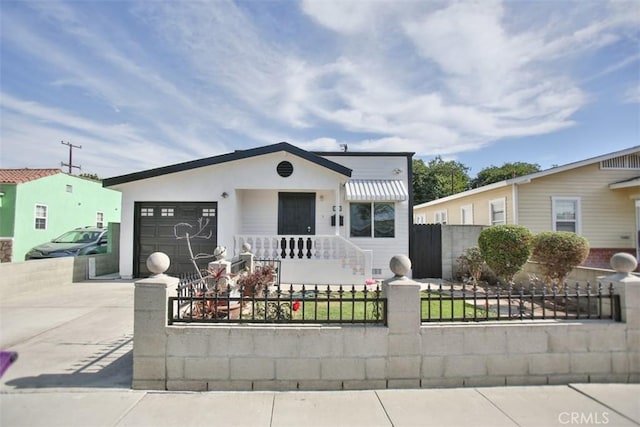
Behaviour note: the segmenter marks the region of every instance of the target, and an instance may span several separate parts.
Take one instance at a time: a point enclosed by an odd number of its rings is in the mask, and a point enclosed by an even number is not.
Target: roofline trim
[[[161,167],[124,175],[108,178],[103,180],[103,186],[108,187],[144,179],[151,178],[173,173],[181,172],[202,167],[209,166],[252,157],[284,151],[348,177],[351,177],[352,170],[344,166],[313,153],[294,146],[286,142],[282,142],[271,145],[243,150],[237,150],[233,152],[206,158]]]
[[[335,152],[311,151],[313,153],[320,156],[336,156],[369,157],[413,157],[415,154],[415,152],[348,152],[341,151]]]
[[[508,186],[509,185],[508,181],[499,181],[501,182],[494,183],[484,186],[458,193],[448,196],[420,204],[414,205],[414,209],[426,207],[439,204],[439,203],[451,201],[460,198],[487,191],[489,191]]]
[[[640,151],[640,146],[635,146],[626,149],[595,157],[575,162],[538,172],[494,183],[445,197],[420,204],[413,207],[415,209],[433,206],[443,202],[447,202],[475,194],[484,192],[511,185],[529,184],[532,180],[557,173],[563,172],[585,166],[620,156],[631,154]]]

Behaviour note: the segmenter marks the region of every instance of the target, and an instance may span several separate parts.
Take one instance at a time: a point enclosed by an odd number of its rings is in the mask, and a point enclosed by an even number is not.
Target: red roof
[[[61,173],[61,169],[28,169],[0,169],[0,183],[9,183],[16,184],[23,183],[56,174]]]

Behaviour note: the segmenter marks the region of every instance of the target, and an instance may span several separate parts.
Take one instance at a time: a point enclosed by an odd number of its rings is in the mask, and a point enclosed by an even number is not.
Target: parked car
[[[106,228],[88,227],[81,227],[65,233],[49,242],[36,246],[26,253],[25,260],[49,258],[75,256],[106,253],[108,244]]]

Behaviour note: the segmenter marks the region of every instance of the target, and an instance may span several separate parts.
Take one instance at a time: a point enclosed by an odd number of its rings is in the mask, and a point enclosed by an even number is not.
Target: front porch
[[[257,259],[277,259],[281,261],[281,282],[289,284],[350,285],[361,285],[372,276],[373,250],[363,250],[346,239],[337,235],[256,235],[234,235],[233,256],[238,256],[242,251],[243,245],[247,244],[251,246],[251,251]]]

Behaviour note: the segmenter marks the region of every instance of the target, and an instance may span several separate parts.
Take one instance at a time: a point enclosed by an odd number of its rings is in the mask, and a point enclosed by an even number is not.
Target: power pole
[[[67,145],[69,148],[69,162],[67,163],[61,162],[62,167],[67,166],[68,166],[68,173],[72,175],[72,169],[74,168],[78,168],[76,169],[81,170],[81,166],[77,165],[73,165],[72,154],[73,148],[77,148],[81,149],[83,147],[81,146],[77,146],[72,144],[68,142],[61,141],[62,146],[63,145]]]

